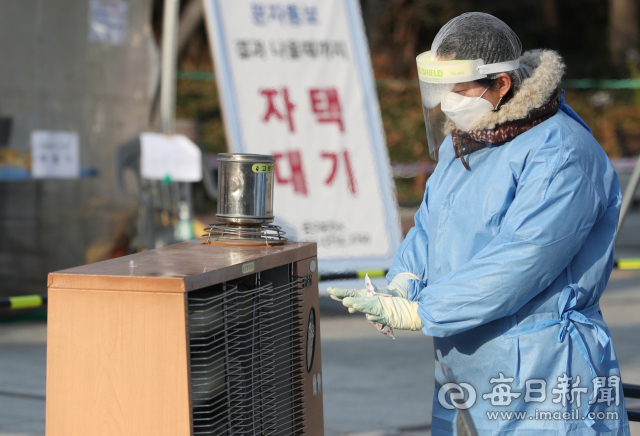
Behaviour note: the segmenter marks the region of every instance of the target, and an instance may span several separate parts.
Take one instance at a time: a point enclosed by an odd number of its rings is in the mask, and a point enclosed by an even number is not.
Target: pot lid
[[[218,153],[218,161],[252,162],[275,162],[275,156],[273,155],[247,154],[249,153]]]

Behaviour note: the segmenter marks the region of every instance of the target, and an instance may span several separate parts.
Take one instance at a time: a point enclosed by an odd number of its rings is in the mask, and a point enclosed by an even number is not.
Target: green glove
[[[400,297],[347,297],[342,300],[344,306],[348,307],[350,312],[361,312],[367,314],[368,321],[378,322],[394,329],[409,330],[416,331],[421,330],[422,324],[421,320],[417,312],[419,304]]]
[[[408,298],[408,280],[420,280],[420,278],[411,273],[401,273],[396,275],[390,284],[385,288],[378,289],[378,293],[397,297]],[[345,298],[350,297],[367,297],[366,289],[344,289],[329,287],[327,290],[333,300],[341,301]],[[354,313],[356,311],[349,309],[350,313]]]

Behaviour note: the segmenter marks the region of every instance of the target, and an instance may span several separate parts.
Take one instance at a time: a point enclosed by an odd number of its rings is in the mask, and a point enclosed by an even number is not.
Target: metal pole
[[[179,0],[164,0],[162,44],[162,65],[160,107],[160,128],[162,133],[174,133],[176,90],[176,75],[178,52],[177,48],[178,36],[179,8]]]
[[[179,12],[180,0],[164,0],[163,21],[162,54],[162,69],[160,93],[160,129],[162,133],[169,134],[175,133],[175,120],[176,90],[178,55],[179,25]],[[177,194],[176,201],[178,211],[184,203],[188,212],[188,216],[183,215],[184,221],[191,221],[191,210],[192,206],[191,189],[191,184],[185,183],[182,189],[179,183],[175,190]]]
[[[635,193],[640,182],[640,156],[634,168],[631,178],[623,195],[620,214],[617,230],[618,236],[625,220],[627,214],[632,204]]]

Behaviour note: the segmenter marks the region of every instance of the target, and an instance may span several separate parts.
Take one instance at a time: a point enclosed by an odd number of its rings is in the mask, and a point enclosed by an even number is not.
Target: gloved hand
[[[413,274],[407,272],[397,274],[389,285],[385,288],[381,288],[376,291],[380,294],[390,295],[396,297],[401,297],[406,299],[408,296],[408,280],[420,280],[420,278]],[[343,289],[330,287],[327,290],[333,300],[341,301],[347,297],[367,297],[366,289]],[[355,313],[355,310],[348,309],[350,313]]]
[[[349,308],[350,312],[358,311],[366,314],[369,321],[377,322],[395,329],[411,330],[414,331],[421,330],[422,324],[421,320],[417,313],[419,302],[413,302],[401,297],[368,297],[347,297],[343,299],[343,305]]]

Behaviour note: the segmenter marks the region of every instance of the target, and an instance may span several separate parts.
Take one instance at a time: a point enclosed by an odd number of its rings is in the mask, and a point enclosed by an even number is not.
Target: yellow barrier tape
[[[386,274],[385,270],[380,269],[378,270],[368,270],[358,271],[357,273],[357,277],[360,278],[365,278],[365,275],[368,274],[370,278],[382,277],[386,276]]]
[[[621,269],[640,269],[640,258],[636,258],[634,259],[622,259],[618,260],[618,268]]]
[[[207,225],[199,220],[194,218],[191,222],[193,232],[195,236],[195,238],[200,238],[205,233],[204,230],[207,226]]]
[[[11,309],[16,309],[31,308],[40,307],[43,302],[41,296],[37,295],[31,295],[27,296],[9,297],[11,305]]]

